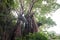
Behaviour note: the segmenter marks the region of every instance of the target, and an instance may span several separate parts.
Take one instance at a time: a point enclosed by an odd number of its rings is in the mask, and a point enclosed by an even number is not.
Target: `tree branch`
[[[31,0],[30,4],[29,5],[28,13],[31,13],[31,11],[34,5],[37,0]]]
[[[21,5],[20,12],[22,14],[24,14],[24,0],[20,0],[20,7]]]

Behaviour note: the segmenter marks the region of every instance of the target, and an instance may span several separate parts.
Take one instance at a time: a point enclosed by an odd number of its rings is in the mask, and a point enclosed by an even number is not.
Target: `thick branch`
[[[34,5],[37,0],[31,0],[30,4],[29,5],[28,13],[31,13],[31,11]]]
[[[20,13],[23,14],[24,12],[24,0],[20,0],[20,4],[21,8],[20,9]]]

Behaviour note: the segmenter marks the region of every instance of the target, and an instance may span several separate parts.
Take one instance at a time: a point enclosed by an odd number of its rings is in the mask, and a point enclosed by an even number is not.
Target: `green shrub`
[[[26,37],[22,37],[15,40],[48,40],[48,36],[46,34],[42,33],[33,33],[35,34],[29,33],[31,34],[24,36]]]

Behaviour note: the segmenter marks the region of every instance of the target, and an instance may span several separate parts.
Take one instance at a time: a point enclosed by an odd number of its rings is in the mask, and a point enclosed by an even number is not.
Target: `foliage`
[[[60,34],[57,34],[53,31],[49,31],[51,32],[47,32],[48,38],[50,40],[60,40],[60,37],[59,39],[60,35]]]
[[[32,10],[36,13],[39,13],[42,15],[49,14],[49,12],[57,10],[59,7],[60,9],[60,4],[56,3],[57,0],[37,0],[34,5]],[[25,0],[25,7],[26,5],[25,9],[26,11],[26,7],[30,6],[28,5],[30,2],[30,0]],[[38,11],[39,12],[37,12],[37,11]]]
[[[11,11],[12,9],[16,9],[18,5],[17,6],[17,1],[11,0],[1,0],[0,3],[0,25],[1,23],[5,24],[3,23],[7,24],[4,22],[12,20],[13,19],[15,19]]]
[[[22,40],[48,40],[48,38],[47,34],[40,32],[36,33],[32,33],[34,34],[29,33],[31,34],[24,36],[26,37],[22,37]],[[18,37],[16,40],[20,40]]]
[[[41,23],[46,25],[50,27],[51,26],[53,26],[57,24],[50,18],[52,17],[41,16],[37,14],[35,14],[35,18],[36,17],[38,22],[42,22]]]
[[[56,11],[59,7],[60,9],[60,4],[56,3],[57,0],[37,0],[33,6],[32,10],[35,14],[35,17],[37,21],[47,25],[47,26],[52,27],[50,26],[55,26],[56,24],[49,16],[47,19],[46,15],[51,13],[52,12]],[[30,3],[31,3],[31,0],[24,0],[24,11],[26,14],[27,10],[29,10],[29,8],[28,8]]]

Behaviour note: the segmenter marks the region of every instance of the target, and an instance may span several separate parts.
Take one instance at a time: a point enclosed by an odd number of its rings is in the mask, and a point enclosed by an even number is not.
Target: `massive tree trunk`
[[[26,17],[28,24],[25,24],[25,28],[23,32],[23,35],[28,35],[29,33],[33,33],[38,32],[38,26],[36,21],[34,17],[34,14],[29,15],[28,13],[25,17]]]

